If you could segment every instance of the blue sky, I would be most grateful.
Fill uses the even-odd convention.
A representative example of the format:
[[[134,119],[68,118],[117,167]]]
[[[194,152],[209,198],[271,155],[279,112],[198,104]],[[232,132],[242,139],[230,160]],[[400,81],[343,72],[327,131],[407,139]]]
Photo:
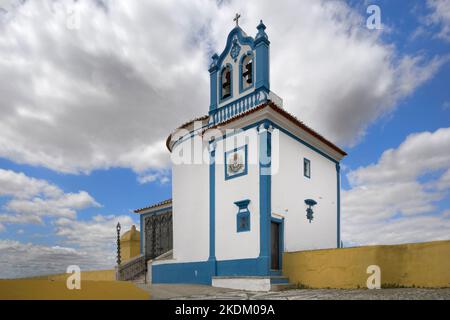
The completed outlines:
[[[450,233],[450,186],[444,175],[450,171],[450,132],[445,129],[450,127],[450,1],[315,1],[283,2],[274,14],[271,2],[215,2],[203,0],[124,4],[117,1],[78,1],[61,0],[39,7],[32,3],[5,2],[0,13],[0,83],[2,119],[0,123],[0,197],[0,256],[3,262],[0,278],[58,271],[69,261],[83,264],[88,268],[109,267],[115,258],[107,253],[113,252],[114,226],[118,219],[127,227],[140,220],[133,210],[171,197],[169,154],[164,145],[165,139],[176,126],[207,112],[209,95],[207,69],[210,53],[222,50],[236,10],[242,13],[242,28],[253,36],[260,18],[264,19],[271,42],[272,87],[284,100],[286,109],[345,149],[349,155],[343,162],[343,241],[348,245],[413,242],[447,238]],[[383,30],[368,30],[365,25],[369,4],[379,5]],[[26,265],[31,261],[36,264],[32,269],[13,270],[13,265]],[[392,175],[382,175],[398,163],[403,169]],[[53,257],[61,259],[51,270],[44,263]],[[374,213],[371,201],[381,203]],[[373,167],[379,171],[376,180],[371,174]],[[370,232],[374,229],[385,230],[385,234]],[[389,148],[393,153],[380,160]],[[89,259],[87,255],[97,255],[97,260]],[[287,62],[290,70],[281,70]],[[400,193],[393,197],[388,190]],[[54,212],[47,206],[58,206]]]

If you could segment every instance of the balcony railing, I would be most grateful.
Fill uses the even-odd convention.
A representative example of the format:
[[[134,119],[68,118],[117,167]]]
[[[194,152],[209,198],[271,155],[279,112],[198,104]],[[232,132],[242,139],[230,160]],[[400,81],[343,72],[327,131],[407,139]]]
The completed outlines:
[[[214,125],[225,121],[233,117],[242,113],[250,110],[261,104],[270,100],[276,104],[280,107],[282,107],[283,103],[282,99],[273,93],[264,91],[255,91],[255,92],[240,98],[230,103],[215,110],[211,114],[210,121],[209,125]]]

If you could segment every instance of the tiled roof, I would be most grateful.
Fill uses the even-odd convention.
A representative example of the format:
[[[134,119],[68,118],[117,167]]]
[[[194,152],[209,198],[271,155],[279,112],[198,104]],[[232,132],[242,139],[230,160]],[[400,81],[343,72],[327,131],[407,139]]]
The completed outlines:
[[[247,115],[258,111],[266,107],[268,107],[282,115],[299,127],[313,136],[317,139],[325,144],[345,157],[348,154],[343,150],[312,129],[306,125],[296,117],[290,113],[286,111],[272,102],[266,102],[254,108],[230,118],[211,127],[204,130],[204,132],[210,129],[225,125],[243,117]],[[186,123],[178,128],[183,128],[195,121],[201,120],[205,120],[210,116],[206,115],[193,120]],[[171,135],[169,135],[166,141],[166,145],[169,151],[171,151],[170,147],[170,143]]]
[[[346,157],[347,153],[334,144],[312,129],[306,125],[296,117],[290,113],[279,107],[275,103],[271,102],[267,102],[247,111],[230,118],[227,120],[219,123],[205,130],[205,131],[225,125],[243,117],[247,115],[258,111],[267,107],[272,109],[285,117],[291,121],[296,125],[310,134],[325,144],[341,154]]]
[[[172,203],[172,199],[169,199],[165,200],[155,204],[142,208],[134,210],[135,213],[140,213],[149,209],[151,209],[166,205]]]
[[[205,120],[209,118],[209,115],[203,115],[205,116],[198,117],[183,124],[177,128],[177,130],[186,128],[188,126],[194,122],[197,121],[201,121]],[[172,135],[171,133],[167,138],[166,141],[166,145],[167,149],[171,152],[170,145],[169,146]]]

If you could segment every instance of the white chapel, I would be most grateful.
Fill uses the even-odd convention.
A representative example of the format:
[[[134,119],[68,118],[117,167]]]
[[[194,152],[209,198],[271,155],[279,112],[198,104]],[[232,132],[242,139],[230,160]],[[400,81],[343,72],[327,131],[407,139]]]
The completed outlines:
[[[283,109],[283,100],[270,91],[270,42],[262,21],[258,24],[255,37],[249,36],[238,26],[238,14],[235,19],[236,25],[228,35],[223,53],[213,55],[209,69],[210,81],[210,103],[207,115],[197,118],[182,125],[170,134],[166,144],[172,158],[172,198],[135,211],[140,214],[141,255],[148,264],[148,277],[152,283],[198,283],[225,287],[270,289],[270,284],[288,282],[283,276],[283,252],[340,247],[340,161],[347,153]]]

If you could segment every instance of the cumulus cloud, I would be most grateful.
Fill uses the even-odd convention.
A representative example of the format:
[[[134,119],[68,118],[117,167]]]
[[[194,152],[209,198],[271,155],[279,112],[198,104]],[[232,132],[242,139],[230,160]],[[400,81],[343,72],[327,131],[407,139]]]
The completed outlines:
[[[101,206],[85,190],[77,193],[66,193],[57,186],[45,180],[33,178],[21,173],[8,170],[0,169],[0,197],[7,198],[2,208],[5,213],[0,214],[0,232],[5,230],[7,224],[43,223],[43,217],[49,218],[50,226],[53,230],[52,237],[54,245],[41,245],[30,243],[24,243],[9,239],[0,240],[0,278],[19,277],[34,275],[65,272],[67,266],[73,264],[78,265],[84,270],[104,268],[112,268],[114,264],[116,245],[116,225],[119,220],[124,231],[129,230],[132,224],[138,224],[131,216],[103,215],[96,215],[89,219],[82,219],[76,215],[78,211],[89,207],[96,207]],[[16,231],[19,235],[24,233],[23,228]]]
[[[446,42],[450,42],[450,0],[428,0],[426,5],[430,8],[431,12],[425,19],[428,25],[434,25],[440,27],[439,31],[436,36],[437,37],[446,41]]]
[[[4,213],[0,214],[0,223],[42,223],[42,217],[60,217],[75,218],[78,210],[90,207],[98,207],[100,206],[91,195],[85,191],[80,191],[76,193],[65,193],[57,186],[48,182],[48,181],[27,176],[23,173],[19,173],[11,170],[0,169],[0,197],[4,197],[7,199],[5,203],[1,208]]]
[[[65,272],[68,265],[80,263],[81,261],[85,262],[86,258],[82,253],[70,248],[55,246],[47,246],[28,243],[23,243],[13,240],[0,240],[0,278],[13,278],[31,276],[45,274],[52,274]]]
[[[153,181],[152,177],[168,166],[169,156],[163,142],[173,128],[189,119],[206,113],[208,109],[209,82],[207,68],[211,54],[223,50],[227,34],[233,26],[231,19],[236,10],[242,13],[242,27],[250,34],[256,34],[255,27],[261,17],[266,22],[271,42],[271,82],[273,90],[284,98],[286,108],[334,141],[348,145],[356,143],[363,135],[368,125],[382,115],[392,111],[399,100],[407,96],[435,73],[443,62],[443,58],[428,60],[421,56],[400,56],[393,46],[383,42],[379,32],[365,29],[365,11],[359,12],[340,1],[283,1],[274,8],[272,1],[218,2],[204,0],[131,2],[127,1],[49,0],[44,2],[26,1],[3,12],[0,21],[0,78],[1,84],[0,107],[3,117],[0,127],[0,156],[21,163],[44,166],[60,172],[87,173],[98,168],[125,167],[135,171],[143,182]]]
[[[132,224],[136,223],[130,216],[108,216],[96,216],[89,220],[72,220],[65,218],[57,219],[54,224],[56,233],[60,240],[53,246],[19,242],[14,240],[0,240],[0,278],[11,278],[60,273],[64,273],[69,265],[79,265],[82,270],[111,269],[115,266],[116,252],[116,235],[115,226],[119,220],[124,230],[129,230]]]
[[[122,227],[122,232],[130,229],[132,224],[136,223],[130,216],[124,215],[120,216],[110,215],[97,215],[89,220],[78,220],[74,221],[66,218],[62,218],[58,219],[54,222],[56,235],[62,237],[65,244],[71,245],[75,245],[86,250],[92,250],[107,251],[111,254],[112,250],[103,250],[105,247],[110,248],[114,248],[116,244],[116,226],[119,221]],[[111,257],[114,258],[114,253]]]
[[[346,175],[352,188],[343,191],[342,210],[343,239],[349,243],[360,244],[391,243],[411,242],[444,239],[448,239],[450,232],[450,222],[447,211],[437,213],[439,201],[449,197],[450,182],[450,128],[442,128],[434,132],[422,132],[409,135],[398,148],[386,150],[381,156],[377,163],[351,171]]]

